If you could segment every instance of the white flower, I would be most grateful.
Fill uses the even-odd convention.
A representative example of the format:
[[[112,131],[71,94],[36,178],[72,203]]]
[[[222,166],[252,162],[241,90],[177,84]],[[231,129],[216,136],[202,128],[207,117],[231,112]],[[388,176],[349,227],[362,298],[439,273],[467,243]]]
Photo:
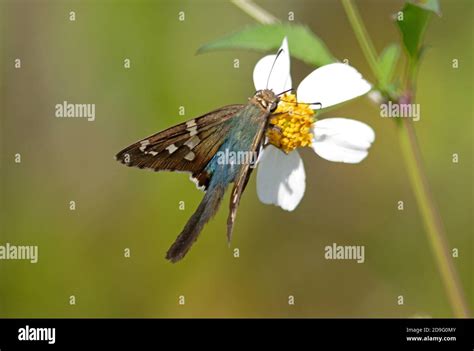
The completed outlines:
[[[291,94],[286,94],[287,100],[282,97],[278,108],[286,114],[287,120],[280,120],[285,129],[290,116],[294,113],[293,107],[301,108],[302,113],[296,113],[299,119],[296,127],[292,124],[287,133],[282,130],[277,133],[286,146],[278,144],[279,150],[273,142],[265,147],[260,156],[257,173],[257,195],[263,203],[276,205],[285,210],[292,211],[297,207],[305,192],[305,174],[303,162],[295,147],[310,146],[321,157],[332,162],[359,163],[367,156],[369,149],[375,138],[372,128],[361,122],[341,117],[324,119],[314,122],[311,109],[315,109],[317,105],[313,104],[305,105],[304,103],[321,103],[323,108],[338,104],[365,94],[371,89],[371,85],[365,81],[357,70],[347,64],[335,63],[317,68],[301,82],[296,91],[297,100],[300,104],[295,104],[296,97]],[[290,57],[287,40],[285,37],[278,55],[265,56],[255,65],[253,77],[256,90],[271,89],[276,95],[292,88],[290,72]],[[290,137],[283,137],[283,132]],[[267,133],[270,140],[273,138]],[[296,130],[296,134],[291,133]]]

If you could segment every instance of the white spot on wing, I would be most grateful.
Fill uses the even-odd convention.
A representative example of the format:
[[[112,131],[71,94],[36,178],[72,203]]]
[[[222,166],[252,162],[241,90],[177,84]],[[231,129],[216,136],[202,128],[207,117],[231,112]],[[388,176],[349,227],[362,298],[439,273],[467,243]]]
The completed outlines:
[[[191,150],[197,145],[199,144],[200,140],[200,139],[197,135],[194,136],[187,140],[184,144],[185,145]]]
[[[140,142],[141,146],[139,148],[141,152],[145,152],[146,147],[150,144],[150,141],[148,140],[144,140]]]
[[[190,133],[190,137],[191,137],[197,134],[197,126],[193,126],[193,127],[187,129]]]
[[[175,152],[178,148],[173,144],[169,145],[167,148],[166,146],[166,150],[168,150],[169,154],[171,154]]]
[[[190,180],[195,184],[197,189],[205,192],[205,187],[204,185],[200,186],[199,187],[198,179],[194,177],[191,174],[190,176]]]
[[[187,121],[186,124],[187,129],[191,128],[197,125],[196,124],[195,119],[194,118],[193,120]]]
[[[185,155],[184,158],[185,159],[189,161],[193,161],[195,157],[196,156],[194,152],[191,151]]]

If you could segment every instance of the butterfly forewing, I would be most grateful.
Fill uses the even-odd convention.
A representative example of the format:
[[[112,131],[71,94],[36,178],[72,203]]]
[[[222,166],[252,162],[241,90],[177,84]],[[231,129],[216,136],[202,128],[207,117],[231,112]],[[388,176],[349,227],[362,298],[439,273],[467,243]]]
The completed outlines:
[[[183,171],[190,172],[197,182],[198,186],[206,187],[209,180],[207,175],[203,170],[207,164],[223,143],[230,127],[228,121],[242,109],[245,105],[230,105],[172,127],[137,142],[120,151],[116,156],[117,160],[128,166],[152,169],[156,171],[166,170],[173,171]]]

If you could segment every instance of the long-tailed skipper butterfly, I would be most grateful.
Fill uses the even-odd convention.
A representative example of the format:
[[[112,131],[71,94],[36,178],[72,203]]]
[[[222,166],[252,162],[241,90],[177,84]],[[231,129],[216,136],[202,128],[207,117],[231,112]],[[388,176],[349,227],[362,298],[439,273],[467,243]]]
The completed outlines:
[[[234,183],[230,200],[230,209],[227,222],[227,239],[231,240],[233,228],[239,203],[253,169],[253,162],[222,162],[222,154],[239,154],[256,155],[247,159],[255,161],[263,145],[270,115],[276,109],[279,102],[279,95],[268,89],[258,90],[247,104],[238,104],[226,106],[172,127],[139,141],[120,151],[116,156],[117,160],[128,166],[157,170],[182,171],[191,173],[191,178],[205,194],[202,200],[167,253],[166,258],[172,262],[177,262],[184,257],[198,237],[204,226],[217,211],[227,188],[230,183]],[[276,54],[275,63],[280,55],[281,50]]]

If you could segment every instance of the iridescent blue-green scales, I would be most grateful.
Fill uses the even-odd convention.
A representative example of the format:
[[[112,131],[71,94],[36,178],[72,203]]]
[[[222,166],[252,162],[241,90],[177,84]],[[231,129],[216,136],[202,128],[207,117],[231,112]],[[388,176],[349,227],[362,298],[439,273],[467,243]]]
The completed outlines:
[[[252,170],[252,163],[222,162],[221,155],[243,153],[258,155],[263,142],[269,115],[277,108],[278,98],[271,90],[260,90],[252,97],[246,105],[230,105],[170,128],[131,145],[117,154],[117,159],[128,166],[152,169],[156,171],[164,170],[189,172],[199,188],[206,192],[201,202],[167,253],[166,258],[173,262],[178,261],[184,257],[197,238],[203,227],[217,211],[228,185],[234,183],[230,204],[230,211],[227,223],[227,236],[230,241],[239,202]],[[247,160],[256,160],[256,156],[247,158]]]

